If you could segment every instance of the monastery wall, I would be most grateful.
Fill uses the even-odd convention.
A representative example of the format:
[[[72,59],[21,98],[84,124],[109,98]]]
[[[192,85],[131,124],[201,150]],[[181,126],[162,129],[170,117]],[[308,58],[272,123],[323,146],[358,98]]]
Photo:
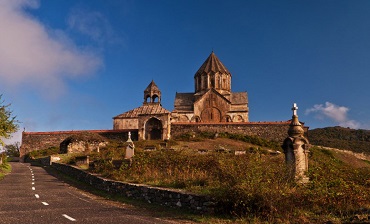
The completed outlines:
[[[290,121],[283,121],[279,122],[254,122],[232,123],[221,123],[217,124],[197,123],[171,123],[171,137],[175,137],[185,133],[193,132],[197,133],[202,132],[208,132],[219,133],[226,132],[236,134],[241,134],[246,135],[257,136],[263,138],[280,142],[283,142],[287,136],[287,132],[289,128]],[[309,128],[305,127],[305,131],[307,132]]]
[[[112,139],[126,141],[128,136],[128,132],[131,131],[133,140],[137,140],[137,130],[83,130],[79,131],[66,131],[44,132],[22,132],[22,142],[20,150],[20,156],[23,160],[25,155],[33,151],[39,150],[46,149],[50,147],[59,147],[61,142],[72,135],[73,135],[85,132],[90,132],[97,133],[104,137],[108,139]]]
[[[289,128],[290,121],[284,121],[280,122],[255,122],[233,123],[228,122],[215,124],[216,123],[171,123],[171,137],[175,137],[184,133],[195,132],[193,133],[206,132],[220,133],[225,132],[230,133],[257,136],[282,143],[287,136],[287,132]],[[86,130],[82,131],[69,131],[47,132],[22,132],[22,143],[20,151],[20,158],[24,160],[24,156],[32,151],[46,149],[50,147],[60,147],[60,143],[67,138],[73,135],[87,131],[97,133],[108,139],[112,139],[126,141],[128,136],[128,132],[131,131],[133,140],[136,141],[138,138],[138,130]],[[306,134],[309,128],[304,127]]]

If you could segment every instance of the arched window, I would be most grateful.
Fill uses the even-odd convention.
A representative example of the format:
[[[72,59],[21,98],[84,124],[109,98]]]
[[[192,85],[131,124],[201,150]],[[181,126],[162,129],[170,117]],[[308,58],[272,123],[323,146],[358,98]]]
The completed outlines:
[[[153,95],[152,98],[152,102],[159,102],[159,98],[158,95]]]
[[[210,86],[208,87],[212,88],[215,88],[216,83],[215,82],[215,74],[209,76],[210,80]]]

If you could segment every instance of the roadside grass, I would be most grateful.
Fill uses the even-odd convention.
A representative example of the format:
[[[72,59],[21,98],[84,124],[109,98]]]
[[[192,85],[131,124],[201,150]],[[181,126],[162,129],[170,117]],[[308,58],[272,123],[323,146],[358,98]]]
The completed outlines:
[[[178,209],[169,207],[165,207],[155,204],[151,204],[144,201],[132,199],[118,194],[113,194],[97,189],[92,186],[85,183],[77,180],[63,173],[56,170],[49,166],[43,166],[44,169],[50,174],[56,177],[66,183],[78,189],[82,190],[91,194],[98,197],[104,198],[104,199],[116,202],[121,203],[136,211],[140,210],[154,217],[169,219],[174,221],[178,220],[179,222],[184,221],[208,223],[226,223],[237,219],[230,219],[230,217],[219,216],[203,215],[195,214],[190,211],[182,209]]]
[[[2,180],[5,176],[6,175],[11,172],[11,165],[6,161],[6,157],[4,160],[3,158],[3,162],[0,166],[0,180]]]

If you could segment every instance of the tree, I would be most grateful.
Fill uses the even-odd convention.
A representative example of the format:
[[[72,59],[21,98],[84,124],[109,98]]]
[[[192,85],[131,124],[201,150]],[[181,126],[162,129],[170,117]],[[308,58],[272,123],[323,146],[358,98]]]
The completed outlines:
[[[19,157],[20,153],[20,142],[16,142],[13,144],[5,145],[5,147],[4,147],[6,155],[13,157]]]
[[[13,116],[12,113],[13,113],[10,109],[9,111],[10,104],[4,104],[4,100],[2,100],[2,94],[0,94],[0,145],[4,145],[3,138],[8,139],[11,137],[11,134],[17,131],[19,127],[18,125],[18,121],[16,120],[16,116]]]

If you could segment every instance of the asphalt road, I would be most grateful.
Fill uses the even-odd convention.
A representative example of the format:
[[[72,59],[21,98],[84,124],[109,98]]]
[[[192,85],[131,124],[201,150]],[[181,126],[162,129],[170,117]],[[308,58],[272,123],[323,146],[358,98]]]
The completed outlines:
[[[177,223],[181,221],[168,220],[152,217],[146,212],[136,208],[119,203],[110,203],[103,199],[98,197],[94,197],[63,182],[48,174],[42,167],[32,166],[26,163],[11,163],[12,167],[12,172],[0,181],[0,223],[4,224],[9,223],[109,223],[128,223],[132,224],[165,223]]]

